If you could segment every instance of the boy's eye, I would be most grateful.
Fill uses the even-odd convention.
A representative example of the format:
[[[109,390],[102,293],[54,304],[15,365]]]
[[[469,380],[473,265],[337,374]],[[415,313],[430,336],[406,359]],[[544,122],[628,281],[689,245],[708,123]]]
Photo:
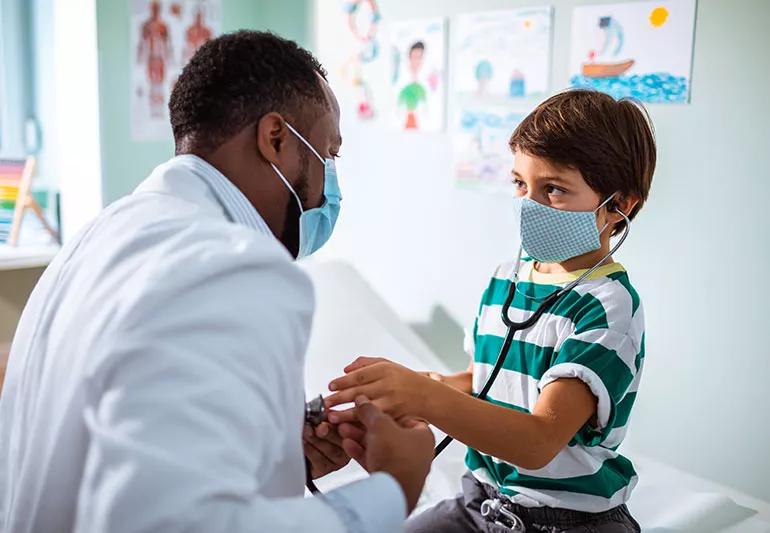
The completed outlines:
[[[546,194],[555,196],[559,196],[564,194],[566,192],[562,189],[551,185],[546,185],[545,190]]]
[[[526,189],[526,185],[523,181],[518,179],[514,179],[513,182],[514,185],[517,190],[522,190]]]

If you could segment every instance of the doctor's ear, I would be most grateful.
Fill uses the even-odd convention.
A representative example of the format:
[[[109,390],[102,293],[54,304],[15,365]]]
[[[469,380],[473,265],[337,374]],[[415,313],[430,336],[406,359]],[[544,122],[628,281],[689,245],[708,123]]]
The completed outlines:
[[[285,146],[288,132],[284,118],[278,112],[271,112],[262,116],[256,124],[256,138],[257,146],[261,155],[269,163],[279,165],[279,154]]]

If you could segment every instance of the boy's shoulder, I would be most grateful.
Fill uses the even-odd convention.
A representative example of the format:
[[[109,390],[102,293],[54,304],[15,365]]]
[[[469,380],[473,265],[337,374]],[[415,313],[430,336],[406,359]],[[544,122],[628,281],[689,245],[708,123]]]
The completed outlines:
[[[608,266],[607,272],[598,271],[596,276],[588,279],[570,291],[579,297],[575,300],[581,303],[573,308],[577,330],[585,330],[598,328],[611,330],[621,333],[627,333],[643,327],[644,320],[641,299],[631,282],[627,271],[618,262]]]

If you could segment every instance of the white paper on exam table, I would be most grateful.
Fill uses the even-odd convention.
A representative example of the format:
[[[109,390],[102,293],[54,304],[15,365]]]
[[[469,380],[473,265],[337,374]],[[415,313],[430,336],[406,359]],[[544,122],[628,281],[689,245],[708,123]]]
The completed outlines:
[[[414,369],[428,369],[445,372],[447,367],[398,316],[349,264],[338,262],[307,262],[303,264],[315,284],[317,307],[306,363],[306,392],[308,397],[327,392],[328,382],[342,373],[342,368],[358,355],[382,355]],[[770,505],[764,504],[728,489],[631,452],[630,456],[640,476],[640,481],[634,492],[629,507],[646,532],[665,533],[686,531],[739,533],[770,533]],[[460,489],[460,479],[464,471],[464,446],[455,442],[435,461],[419,504],[418,511],[457,494]],[[318,481],[319,488],[323,491],[366,476],[365,471],[355,464]]]

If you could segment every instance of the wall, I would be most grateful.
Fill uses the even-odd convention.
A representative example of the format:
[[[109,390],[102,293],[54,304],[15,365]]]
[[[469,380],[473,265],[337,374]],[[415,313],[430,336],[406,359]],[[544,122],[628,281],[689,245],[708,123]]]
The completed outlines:
[[[54,0],[34,0],[30,6],[32,33],[30,46],[33,58],[32,65],[35,114],[38,118],[40,123],[39,151],[37,165],[36,185],[44,183],[56,188],[57,177],[56,164],[57,153],[56,144],[53,140],[53,133],[56,129],[55,61],[54,22],[53,14],[54,10]]]
[[[24,143],[24,122],[30,115],[33,103],[30,93],[30,79],[28,35],[29,22],[26,6],[17,0],[0,0],[0,52],[4,69],[0,73],[0,153],[3,157],[20,158],[26,155]]]
[[[770,217],[765,204],[770,194],[770,101],[767,97],[770,73],[764,51],[770,49],[770,33],[765,30],[770,11],[767,0],[701,0],[698,5],[691,105],[650,106],[659,144],[659,160],[651,195],[618,259],[625,263],[644,300],[647,319],[647,359],[645,377],[627,445],[647,455],[770,501],[770,417],[767,413],[766,389],[770,374],[770,349],[764,335],[767,325],[766,302],[770,296],[765,274],[770,256]],[[338,229],[325,255],[349,259],[406,320],[438,324],[432,339],[457,338],[457,324],[467,324],[477,307],[480,295],[495,264],[510,257],[517,243],[510,229],[510,199],[457,189],[452,185],[449,138],[442,134],[407,135],[359,124],[344,115],[340,169],[344,205]],[[568,84],[567,68],[572,6],[597,0],[474,0],[379,0],[384,20],[455,14],[473,10],[554,4],[555,9],[551,87],[555,90]],[[451,354],[454,364],[463,364],[454,349]]]
[[[156,165],[173,156],[174,151],[172,139],[162,142],[136,142],[131,140],[129,122],[129,65],[133,57],[132,52],[129,48],[129,2],[125,0],[97,0],[97,7],[101,123],[103,195],[105,205],[130,192]],[[253,29],[268,29],[305,45],[308,41],[308,19],[307,0],[222,0],[222,30],[226,32],[244,28]]]

